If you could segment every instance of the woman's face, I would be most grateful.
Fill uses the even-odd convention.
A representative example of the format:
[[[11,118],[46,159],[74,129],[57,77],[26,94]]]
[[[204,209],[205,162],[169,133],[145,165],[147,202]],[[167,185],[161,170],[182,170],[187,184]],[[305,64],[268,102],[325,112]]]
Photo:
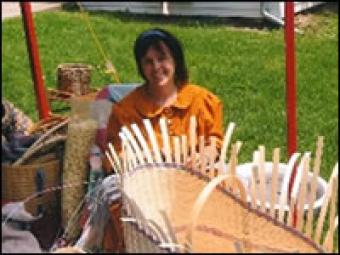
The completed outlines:
[[[157,50],[153,45],[148,49],[145,55],[141,60],[141,64],[143,73],[146,78],[149,85],[154,86],[158,86],[160,87],[170,85],[175,85],[174,81],[175,69],[175,62],[167,46],[161,41]]]

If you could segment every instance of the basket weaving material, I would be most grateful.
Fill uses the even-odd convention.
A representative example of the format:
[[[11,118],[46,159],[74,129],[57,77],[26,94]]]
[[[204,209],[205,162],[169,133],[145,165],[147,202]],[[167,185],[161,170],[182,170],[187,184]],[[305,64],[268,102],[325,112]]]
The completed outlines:
[[[148,137],[143,137],[140,129],[133,123],[130,128],[125,126],[121,128],[122,152],[120,159],[111,143],[106,155],[113,169],[120,177],[120,188],[122,192],[124,235],[127,252],[154,252],[160,249],[165,252],[284,252],[288,253],[305,252],[311,253],[333,251],[333,236],[337,227],[336,205],[337,197],[337,181],[338,163],[334,168],[328,183],[326,198],[323,202],[320,214],[315,219],[311,213],[305,220],[303,216],[303,208],[307,186],[306,180],[309,170],[310,152],[305,152],[298,165],[299,173],[289,203],[289,211],[285,212],[284,208],[288,195],[288,181],[301,153],[295,153],[290,157],[280,193],[276,192],[277,188],[274,184],[278,176],[277,171],[279,163],[279,148],[274,149],[273,156],[272,180],[270,210],[266,210],[265,149],[263,145],[259,145],[259,149],[253,153],[251,189],[247,194],[244,185],[236,175],[237,158],[242,142],[231,143],[230,158],[227,153],[235,123],[230,123],[227,128],[218,160],[215,162],[216,157],[211,148],[205,147],[208,139],[214,147],[214,137],[205,138],[196,136],[197,125],[193,115],[190,120],[189,136],[179,142],[179,137],[168,137],[166,119],[161,118],[159,122],[163,141],[158,145],[151,122],[147,119],[143,121]],[[321,158],[322,137],[318,137],[313,177],[317,177]],[[321,243],[320,234],[323,230],[327,208],[330,208],[329,225],[325,239]],[[274,211],[275,202],[279,197],[279,212]],[[315,231],[310,226],[317,219],[317,225]],[[314,200],[309,200],[309,208],[313,208]],[[251,196],[251,202],[246,202],[247,195]],[[310,190],[315,193],[315,182]],[[227,162],[228,172],[223,168]],[[296,223],[293,219],[296,212]],[[304,233],[304,223],[307,229]]]
[[[210,179],[206,176],[186,170],[180,165],[150,165],[137,168],[123,176],[124,206],[127,219],[131,218],[137,221],[124,222],[127,252],[155,252],[160,243],[167,244],[175,251],[181,251],[187,247],[189,228],[193,218],[193,207],[203,189],[208,185]],[[192,241],[188,249],[193,252],[237,252],[236,243],[242,244],[245,251],[256,252],[318,252],[323,251],[320,247],[292,228],[285,226],[269,216],[251,208],[237,196],[220,187],[211,192],[208,199],[204,201],[202,209],[199,213],[192,234]],[[178,246],[171,246],[172,242]]]
[[[95,132],[97,128],[97,122],[90,118],[86,118],[88,114],[89,101],[79,99],[75,99],[72,103],[73,107],[72,109],[73,113],[69,123],[66,143],[65,148],[63,179],[63,184],[76,184],[82,183],[87,180],[88,170],[88,158],[90,146],[93,144],[95,137]],[[66,226],[72,215],[82,200],[85,194],[85,187],[81,185],[69,191],[62,193],[62,221],[64,226]],[[77,236],[80,231],[80,227],[74,229],[74,231],[69,233],[71,239]]]
[[[60,205],[60,192],[49,193],[45,195],[42,193],[50,188],[59,186],[61,182],[61,174],[63,143],[65,139],[64,135],[55,135],[56,130],[57,131],[67,123],[65,122],[52,128],[43,134],[11,165],[2,165],[2,199],[6,201],[20,201],[25,200],[26,209],[33,214],[38,214],[38,205],[41,205],[44,212],[53,214],[59,211]],[[30,198],[37,196],[36,198],[32,199]]]
[[[2,199],[9,201],[19,201],[23,200],[37,192],[36,180],[38,171],[43,172],[44,177],[44,189],[60,185],[61,171],[59,159],[54,159],[47,162],[36,162],[31,164],[15,166],[9,165],[2,165]],[[54,192],[31,200],[26,203],[26,209],[35,216],[38,213],[37,208],[37,204],[42,204],[44,209],[53,210],[60,204],[60,193]]]
[[[153,240],[152,236],[148,236],[144,230],[144,229],[140,228],[133,222],[125,222],[124,225],[124,233],[126,246],[126,250],[124,250],[128,253],[140,253],[144,251],[144,252],[153,253],[165,253],[168,251],[158,246],[161,243],[157,240]]]
[[[90,65],[73,63],[66,63],[58,65],[57,70],[57,74],[58,88],[59,90],[73,93],[78,96],[87,94],[90,90],[91,74],[92,69]]]

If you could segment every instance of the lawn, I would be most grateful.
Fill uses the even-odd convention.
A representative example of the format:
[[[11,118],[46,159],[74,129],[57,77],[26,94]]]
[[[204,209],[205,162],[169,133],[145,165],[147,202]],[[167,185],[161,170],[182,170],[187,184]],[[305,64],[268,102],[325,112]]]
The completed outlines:
[[[250,161],[252,153],[261,143],[267,148],[267,160],[271,160],[272,148],[280,147],[282,154],[281,160],[286,161],[285,63],[284,46],[284,33],[282,28],[243,29],[231,26],[216,19],[196,19],[182,18],[176,21],[129,15],[98,13],[91,13],[90,20],[105,51],[117,69],[121,82],[126,83],[142,81],[137,73],[132,51],[134,41],[138,33],[151,27],[160,27],[170,30],[183,42],[191,81],[209,89],[218,95],[224,101],[224,124],[233,121],[237,125],[232,139],[244,141],[240,157],[241,162]],[[298,150],[302,152],[307,151],[315,151],[315,143],[318,135],[325,136],[325,143],[321,175],[328,179],[331,169],[337,160],[338,150],[338,15],[327,11],[315,12],[309,25],[303,29],[304,35],[296,34],[296,53]],[[103,60],[97,49],[84,21],[78,12],[47,12],[35,14],[34,18],[42,69],[47,87],[56,88],[56,68],[59,63],[78,62],[91,64],[94,68],[91,87],[100,88],[114,81],[104,73]],[[21,18],[14,18],[2,22],[2,95],[16,105],[36,121],[38,119],[24,33]]]
[[[252,161],[252,153],[260,145],[266,145],[266,160],[270,161],[274,147],[281,147],[281,161],[287,162],[287,156],[285,82],[285,55],[284,32],[282,28],[274,28],[266,26],[260,29],[253,27],[246,29],[229,25],[216,19],[181,18],[177,20],[120,14],[90,13],[90,20],[107,54],[115,66],[122,83],[141,82],[136,69],[132,50],[135,38],[141,32],[152,27],[159,27],[167,29],[177,36],[183,43],[191,81],[209,89],[220,97],[224,103],[224,127],[232,120],[236,125],[232,141],[241,140],[243,144],[240,153],[239,163]],[[309,24],[303,28],[303,34],[296,34],[296,56],[298,152],[311,151],[314,157],[316,140],[319,135],[323,136],[325,142],[321,167],[321,176],[328,180],[333,167],[338,160],[338,14],[326,10],[313,12]],[[56,69],[58,64],[72,62],[89,63],[95,68],[92,77],[92,87],[101,88],[114,81],[103,72],[103,60],[96,47],[83,19],[77,11],[49,12],[35,14],[34,18],[42,69],[47,87],[56,88]],[[20,18],[14,18],[2,22],[2,95],[13,103],[37,121],[37,113],[23,26]]]

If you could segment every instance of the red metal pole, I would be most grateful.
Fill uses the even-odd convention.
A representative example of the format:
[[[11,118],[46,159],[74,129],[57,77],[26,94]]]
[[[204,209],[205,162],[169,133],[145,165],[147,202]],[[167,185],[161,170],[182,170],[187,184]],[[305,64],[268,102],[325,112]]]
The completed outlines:
[[[39,119],[47,119],[51,114],[50,108],[47,99],[46,94],[39,57],[38,48],[35,32],[30,2],[20,2],[21,9],[25,31],[28,51],[31,66],[32,78],[33,78],[36,97],[36,103],[38,107],[39,113]]]
[[[286,53],[286,99],[287,121],[288,153],[289,158],[296,151],[297,145],[297,138],[296,115],[296,88],[295,65],[295,58],[294,25],[294,2],[285,2],[285,31]]]
[[[296,110],[296,87],[295,64],[295,60],[294,21],[294,2],[285,2],[285,32],[286,54],[286,102],[287,124],[287,146],[288,158],[295,152],[297,148],[297,133]],[[296,166],[294,166],[290,180],[288,190],[288,201],[291,196],[292,187],[295,179],[296,173]],[[297,225],[296,224],[296,219],[297,211],[295,206],[293,217],[293,226]]]

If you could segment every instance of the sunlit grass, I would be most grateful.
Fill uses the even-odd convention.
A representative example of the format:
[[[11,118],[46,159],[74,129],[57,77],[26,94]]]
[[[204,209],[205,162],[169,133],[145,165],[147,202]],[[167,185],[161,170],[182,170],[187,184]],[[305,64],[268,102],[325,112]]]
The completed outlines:
[[[218,95],[224,101],[224,119],[225,127],[230,120],[237,123],[234,138],[244,141],[240,157],[240,162],[251,161],[251,153],[260,144],[265,144],[270,161],[272,149],[279,146],[283,154],[281,159],[286,160],[285,76],[284,33],[283,29],[245,29],[232,27],[216,19],[212,22],[206,19],[191,18],[180,18],[176,21],[142,16],[106,13],[91,13],[90,20],[105,51],[117,69],[122,83],[138,82],[142,81],[136,70],[132,49],[135,38],[141,32],[151,27],[160,27],[170,30],[183,42],[191,81],[209,89]],[[314,20],[306,27],[303,35],[296,34],[296,54],[298,147],[299,151],[315,151],[315,143],[318,135],[325,135],[325,144],[321,175],[328,179],[331,169],[337,160],[338,146],[338,14],[325,12],[312,14]],[[103,60],[79,12],[61,12],[35,14],[34,18],[42,69],[47,87],[52,88],[56,87],[56,69],[58,64],[70,62],[90,63],[94,68],[91,87],[100,88],[115,81],[103,72]],[[13,18],[2,22],[2,95],[13,102],[33,119],[37,121],[37,113],[24,33],[21,18]]]

